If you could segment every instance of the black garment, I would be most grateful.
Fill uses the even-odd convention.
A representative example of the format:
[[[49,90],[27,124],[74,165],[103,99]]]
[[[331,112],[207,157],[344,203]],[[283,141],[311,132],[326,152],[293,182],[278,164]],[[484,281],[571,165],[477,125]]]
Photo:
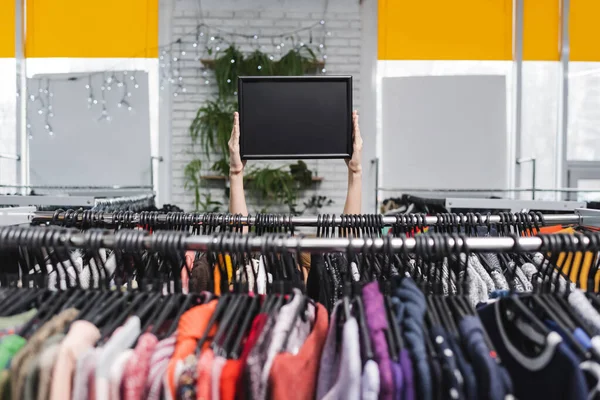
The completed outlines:
[[[458,367],[454,352],[450,347],[448,338],[443,328],[439,326],[433,326],[429,331],[432,341],[436,347],[437,357],[440,362],[443,382],[442,397],[450,399],[465,399],[463,388],[464,379],[461,372]]]
[[[438,360],[431,352],[428,356],[429,369],[430,371],[432,398],[435,400],[442,400],[447,397],[443,397],[444,391],[441,389],[444,388],[444,384],[442,374],[442,368]]]
[[[503,400],[507,394],[513,394],[512,383],[505,369],[497,363],[495,356],[495,352],[491,352],[485,340],[484,333],[484,329],[479,318],[472,316],[465,316],[459,323],[459,329],[467,357],[471,360],[477,381],[478,397],[483,399],[488,398],[495,400]]]
[[[461,372],[464,383],[464,393],[467,400],[475,400],[478,398],[477,389],[477,382],[474,370],[470,363],[465,357],[457,339],[447,332],[446,333],[446,337],[448,338],[450,347],[454,353],[458,367]]]
[[[514,395],[520,399],[532,399],[536,398],[549,400],[556,399],[587,399],[588,389],[584,376],[579,366],[580,361],[562,340],[558,333],[552,332],[543,339],[545,343],[541,346],[534,343],[516,327],[514,321],[507,321],[502,308],[504,301],[500,300],[478,310],[482,322],[502,362],[506,367],[514,385]]]
[[[330,315],[334,307],[333,306],[331,293],[332,285],[329,275],[325,269],[325,264],[323,254],[311,254],[311,267],[307,278],[306,291],[307,295],[313,300],[321,303],[328,311]]]

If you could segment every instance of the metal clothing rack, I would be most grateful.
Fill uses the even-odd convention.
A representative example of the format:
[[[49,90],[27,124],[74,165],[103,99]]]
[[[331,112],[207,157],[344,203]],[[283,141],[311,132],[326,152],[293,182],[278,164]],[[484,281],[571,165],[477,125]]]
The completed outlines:
[[[600,226],[600,211],[587,209],[577,209],[571,214],[543,214],[543,220],[546,225],[571,225]],[[125,222],[132,225],[142,224],[140,213],[124,213],[95,213],[93,219],[100,224],[112,224]],[[223,220],[227,214],[177,213],[157,214],[154,220],[159,224],[167,224],[174,214],[178,215],[188,226],[195,225],[203,225],[204,215],[212,215]],[[292,216],[279,214],[281,220],[294,226],[304,226],[315,227],[324,219],[317,216]],[[65,212],[56,213],[47,211],[37,211],[31,217],[31,222],[35,224],[50,224],[54,221],[65,222]],[[479,223],[484,224],[497,224],[504,221],[499,215],[481,215]],[[433,226],[437,225],[443,221],[439,216],[424,216],[424,220],[419,221],[422,225]],[[246,226],[255,226],[257,221],[256,216],[239,217],[238,222]],[[397,216],[381,216],[381,220],[384,226],[392,226],[397,223]],[[330,217],[329,223],[338,228],[342,223],[342,216]],[[81,222],[83,218],[81,214],[74,216],[76,223]],[[469,223],[468,216],[463,215],[461,223]],[[518,222],[517,217],[512,213],[513,222]],[[457,215],[457,220],[462,218]]]
[[[29,224],[32,216],[36,209],[30,206],[31,207],[20,207],[4,208],[0,208],[0,226],[9,226],[25,224]]]
[[[450,210],[453,209],[476,209],[501,210],[506,209],[512,212],[517,212],[524,209],[529,210],[562,211],[571,211],[580,208],[586,208],[586,202],[568,201],[547,201],[525,200],[497,199],[473,198],[445,198],[445,207]]]
[[[155,205],[155,199],[156,195],[153,193],[144,194],[133,196],[126,196],[113,198],[99,199],[95,199],[93,210],[96,211],[107,211],[114,212],[126,208],[131,209],[131,208],[139,210]]]
[[[237,234],[233,235],[216,234],[211,236],[206,235],[192,236],[184,232],[160,231],[153,234],[138,230],[121,230],[115,234],[110,230],[100,230],[82,233],[75,229],[45,229],[46,237],[43,241],[44,246],[51,247],[65,246],[83,248],[109,248],[116,249],[125,247],[129,250],[163,250],[168,249],[206,251],[221,249],[243,248],[248,251],[262,251],[268,241],[269,247],[278,252],[346,252],[350,250],[355,252],[368,251],[414,251],[417,247],[417,238],[317,238],[287,237],[283,235],[274,235],[258,236]],[[450,249],[466,250],[475,252],[538,251],[543,245],[541,237],[476,237],[462,238],[448,236],[444,238]],[[13,246],[31,246],[31,235],[26,234],[28,230],[39,230],[39,228],[0,227],[0,247]],[[587,236],[574,236],[574,244],[584,249],[591,243]],[[426,238],[426,246],[434,246],[436,242],[433,238]],[[5,230],[14,231],[12,235],[5,234]],[[168,248],[165,243],[171,243]]]
[[[77,207],[92,208],[110,208],[115,211],[121,206],[125,204],[138,202],[143,206],[154,202],[155,195],[152,191],[151,193],[137,194],[133,196],[122,196],[107,198],[102,198],[97,194],[78,194],[72,195],[68,194],[58,195],[0,195],[0,206],[51,206],[72,208]]]

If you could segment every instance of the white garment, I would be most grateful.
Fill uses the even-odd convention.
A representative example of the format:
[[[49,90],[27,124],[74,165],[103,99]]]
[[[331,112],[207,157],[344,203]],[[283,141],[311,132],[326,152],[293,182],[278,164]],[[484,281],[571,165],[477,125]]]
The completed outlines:
[[[586,360],[580,364],[580,369],[585,372],[587,376],[593,377],[596,383],[594,387],[592,387],[588,395],[588,400],[592,400],[596,398],[599,393],[600,395],[600,365],[596,362]]]
[[[351,265],[351,270],[353,281],[358,282],[360,281],[360,275],[356,262],[351,262],[350,267]]]
[[[342,337],[342,346],[339,363],[337,363],[338,369],[335,383],[323,398],[325,400],[360,400],[360,394],[361,371],[362,365],[360,351],[360,341],[358,324],[355,318],[353,317],[344,323]]]
[[[252,259],[251,262],[252,266],[249,264],[245,266],[245,270],[243,273],[239,268],[236,272],[236,277],[239,282],[246,282],[246,276],[248,285],[250,291],[253,291],[255,285],[254,276],[256,275],[257,294],[263,295],[267,293],[267,282],[272,284],[272,274],[266,272],[266,269],[262,257],[259,259]]]
[[[128,361],[135,352],[131,349],[127,349],[119,354],[116,358],[114,363],[111,367],[109,375],[110,385],[110,395],[109,400],[120,400],[121,396],[121,383],[125,369],[126,365]]]
[[[377,400],[379,396],[380,388],[380,382],[379,369],[377,363],[373,360],[368,360],[365,364],[363,370],[361,381],[361,400]]]
[[[136,340],[141,333],[141,322],[140,318],[136,316],[132,316],[126,322],[117,332],[113,334],[106,344],[102,347],[97,361],[95,373],[95,387],[96,399],[109,399],[109,376],[111,367],[119,355],[134,344]]]
[[[293,289],[293,298],[289,303],[281,307],[277,315],[277,319],[272,331],[271,340],[267,350],[267,357],[261,371],[261,379],[260,381],[261,393],[258,398],[266,398],[270,370],[277,354],[283,351],[293,354],[297,354],[300,348],[310,333],[315,317],[315,306],[309,303],[305,311],[305,318],[295,318],[300,307],[304,307],[304,297],[299,289]],[[286,345],[285,349],[282,348]]]
[[[600,336],[593,336],[591,339],[592,346],[597,353],[600,354]]]

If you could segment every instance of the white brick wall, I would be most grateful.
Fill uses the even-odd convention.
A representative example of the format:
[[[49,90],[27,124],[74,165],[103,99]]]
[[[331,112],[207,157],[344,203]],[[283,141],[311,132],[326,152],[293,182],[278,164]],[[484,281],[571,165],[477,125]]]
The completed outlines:
[[[171,201],[187,210],[193,209],[194,196],[192,192],[184,189],[184,169],[187,163],[196,157],[203,159],[204,174],[215,174],[208,170],[217,157],[209,161],[198,145],[192,150],[192,143],[187,130],[197,110],[207,99],[211,99],[216,93],[215,81],[211,71],[205,78],[199,71],[200,62],[195,61],[196,51],[192,45],[195,37],[188,35],[183,41],[184,55],[181,69],[186,91],[171,100],[171,158],[172,162]],[[274,35],[310,25],[321,19],[325,0],[272,0],[258,2],[254,0],[223,0],[217,1],[202,1],[202,14],[204,22],[209,26],[217,26],[224,30],[243,34]],[[331,32],[331,36],[326,37],[327,74],[353,75],[354,109],[359,108],[361,26],[359,0],[330,0],[330,5],[325,16],[326,30]],[[324,211],[339,214],[343,209],[347,184],[347,169],[343,160],[305,160],[309,168],[325,178],[323,182],[315,184],[312,189],[304,192],[303,198],[308,198],[314,194],[324,195],[334,200],[334,204]],[[176,0],[171,24],[171,35],[174,40],[194,30],[199,21],[198,4],[190,0]],[[213,182],[203,191],[210,191],[213,199],[223,201],[227,209],[222,182]],[[260,38],[258,43],[265,46],[261,51],[270,52],[273,48],[271,39]],[[238,45],[244,51],[252,50],[246,39],[240,39]],[[317,29],[313,34],[314,42],[323,34]],[[249,212],[257,211],[259,207],[249,202]],[[309,36],[307,32],[301,34],[302,40],[308,43]],[[273,166],[287,164],[287,162],[269,162]],[[258,162],[249,161],[248,166]],[[205,85],[205,79],[209,80],[209,84]],[[302,198],[298,202],[301,208]]]

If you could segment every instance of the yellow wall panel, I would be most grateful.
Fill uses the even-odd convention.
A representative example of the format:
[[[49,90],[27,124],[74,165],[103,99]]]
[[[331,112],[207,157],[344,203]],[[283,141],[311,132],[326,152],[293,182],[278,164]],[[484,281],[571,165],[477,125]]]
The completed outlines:
[[[25,52],[27,57],[66,57],[105,58],[158,57],[158,0],[104,0],[100,1],[78,0],[27,0],[27,28]]]
[[[378,9],[378,59],[383,60],[512,60],[512,0],[379,0]]]
[[[527,61],[558,61],[560,58],[559,46],[560,26],[560,0],[525,0],[523,14],[524,14],[523,39],[523,59]],[[571,4],[579,0],[572,0]]]
[[[16,11],[16,0],[0,0],[0,58],[11,58],[15,57],[15,48],[16,38],[15,33],[16,25],[15,21]]]
[[[569,30],[570,34],[570,61],[600,61],[600,0],[570,0],[570,7]]]

